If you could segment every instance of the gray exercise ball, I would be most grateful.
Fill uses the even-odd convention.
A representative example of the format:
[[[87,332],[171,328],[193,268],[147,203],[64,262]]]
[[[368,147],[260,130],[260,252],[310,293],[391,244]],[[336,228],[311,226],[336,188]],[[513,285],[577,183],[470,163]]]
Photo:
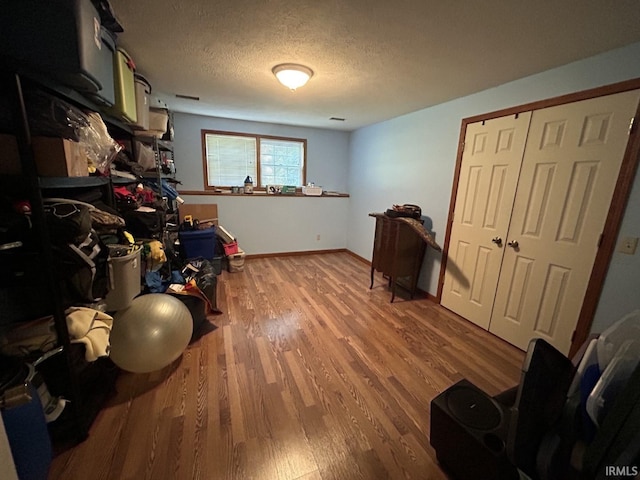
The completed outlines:
[[[124,370],[137,373],[145,373],[158,370],[170,364],[180,356],[189,343],[193,329],[193,323],[191,315],[188,309],[179,299],[167,294],[147,294],[135,298],[129,306],[115,314],[110,337],[111,350],[110,357],[115,364]]]

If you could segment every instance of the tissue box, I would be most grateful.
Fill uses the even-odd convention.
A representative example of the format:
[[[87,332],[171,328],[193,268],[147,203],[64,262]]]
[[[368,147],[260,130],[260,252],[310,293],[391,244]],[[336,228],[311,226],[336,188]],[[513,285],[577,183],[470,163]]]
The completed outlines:
[[[321,196],[322,194],[322,189],[321,187],[313,186],[303,186],[302,189],[302,193],[307,196]]]

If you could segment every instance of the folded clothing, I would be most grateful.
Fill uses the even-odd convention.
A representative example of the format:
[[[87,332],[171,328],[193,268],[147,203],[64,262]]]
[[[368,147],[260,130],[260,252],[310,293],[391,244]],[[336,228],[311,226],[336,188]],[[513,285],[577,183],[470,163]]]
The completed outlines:
[[[66,316],[67,326],[71,343],[81,343],[85,345],[85,359],[90,362],[102,356],[107,356],[110,350],[109,337],[113,322],[113,318],[105,313],[92,309],[84,307],[71,307],[65,311]]]

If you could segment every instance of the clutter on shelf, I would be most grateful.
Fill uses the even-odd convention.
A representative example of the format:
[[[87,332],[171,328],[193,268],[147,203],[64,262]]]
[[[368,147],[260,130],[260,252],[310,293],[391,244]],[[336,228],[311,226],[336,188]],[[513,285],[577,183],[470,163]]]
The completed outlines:
[[[0,351],[11,354],[21,370],[28,364],[37,374],[16,376],[29,383],[20,397],[29,404],[15,410],[17,432],[31,426],[22,415],[43,415],[41,434],[28,440],[40,450],[44,473],[51,456],[49,437],[74,442],[86,437],[90,423],[113,388],[118,369],[108,355],[116,337],[116,349],[128,344],[123,369],[158,368],[180,355],[186,344],[174,343],[180,338],[194,339],[192,312],[220,313],[215,304],[215,275],[200,284],[208,292],[201,298],[186,295],[138,296],[157,288],[164,293],[169,284],[190,285],[180,274],[186,260],[173,247],[172,235],[177,238],[177,219],[172,233],[169,221],[181,200],[175,188],[172,119],[167,107],[152,97],[150,84],[136,69],[136,62],[118,43],[118,34],[123,31],[107,1],[75,0],[71,2],[9,2],[0,17],[0,83],[3,88],[0,97],[0,175],[7,176],[0,202],[0,311]],[[131,324],[146,336],[140,341],[125,332],[123,337],[113,336],[111,311],[122,316],[143,302],[147,322],[163,323],[163,306],[172,301],[183,320],[159,354],[154,348],[159,344],[143,325]],[[23,467],[37,464],[36,458],[26,454],[24,462],[16,461],[19,475]],[[215,327],[203,320],[200,334]],[[142,284],[142,273],[154,278]],[[6,382],[1,382],[0,395],[5,395]],[[144,364],[144,360],[156,360],[155,365]],[[67,398],[74,408],[64,408]],[[194,279],[193,292],[200,288]],[[51,396],[42,394],[48,386]],[[203,272],[214,268],[201,266]]]

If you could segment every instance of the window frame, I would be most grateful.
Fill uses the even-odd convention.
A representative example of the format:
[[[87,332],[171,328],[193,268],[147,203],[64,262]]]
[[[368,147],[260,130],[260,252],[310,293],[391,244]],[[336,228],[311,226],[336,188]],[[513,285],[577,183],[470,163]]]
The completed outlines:
[[[201,129],[201,135],[204,191],[214,191],[221,188],[232,188],[229,186],[222,186],[208,185],[208,177],[207,147],[206,134],[246,137],[254,138],[256,142],[256,164],[257,172],[254,181],[254,190],[262,191],[266,190],[266,186],[261,184],[261,140],[266,139],[298,142],[303,145],[303,163],[301,171],[302,177],[302,186],[296,186],[297,190],[306,184],[307,152],[307,138],[285,137],[281,136],[257,134],[242,132],[235,132],[229,131]]]

